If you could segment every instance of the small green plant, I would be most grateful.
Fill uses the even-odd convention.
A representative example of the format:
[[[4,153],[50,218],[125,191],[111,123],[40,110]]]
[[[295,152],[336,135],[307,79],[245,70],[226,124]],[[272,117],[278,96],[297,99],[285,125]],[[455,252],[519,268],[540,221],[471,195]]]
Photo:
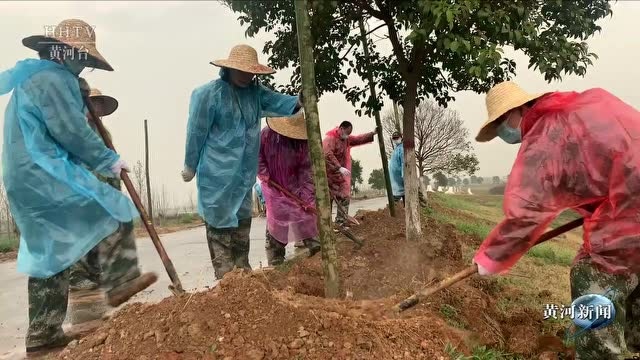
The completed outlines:
[[[440,312],[445,318],[445,319],[450,326],[457,328],[464,329],[466,328],[466,324],[459,318],[458,314],[458,310],[452,306],[448,304],[443,304],[440,308]]]

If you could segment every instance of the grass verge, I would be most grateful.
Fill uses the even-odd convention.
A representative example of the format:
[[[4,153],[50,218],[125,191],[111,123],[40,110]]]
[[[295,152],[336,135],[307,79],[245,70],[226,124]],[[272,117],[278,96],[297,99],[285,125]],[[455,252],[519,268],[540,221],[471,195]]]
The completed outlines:
[[[1,236],[0,234],[0,253],[5,253],[15,251],[17,251],[19,243],[19,238],[14,236],[2,234]]]

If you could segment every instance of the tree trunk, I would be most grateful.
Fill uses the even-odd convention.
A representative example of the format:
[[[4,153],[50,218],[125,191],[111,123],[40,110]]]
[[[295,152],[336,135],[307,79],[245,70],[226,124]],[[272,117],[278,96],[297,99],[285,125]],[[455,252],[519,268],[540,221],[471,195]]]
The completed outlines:
[[[325,288],[325,296],[329,298],[339,298],[340,292],[339,269],[334,235],[332,230],[331,215],[331,207],[324,154],[322,147],[322,142],[319,119],[315,81],[313,50],[307,0],[295,0],[295,5],[297,33],[301,72],[301,79],[309,147],[315,188],[317,216],[322,255],[322,260]]]
[[[397,132],[401,132],[400,121],[398,109],[397,104],[394,100],[393,102],[393,104],[395,123],[395,127]]]
[[[419,207],[418,188],[419,190],[416,161],[415,146],[415,116],[417,92],[417,74],[409,74],[405,82],[407,86],[407,90],[404,102],[403,126],[404,166],[405,202],[405,211],[406,233],[407,241],[422,241],[422,234]]]
[[[146,178],[147,200],[147,207],[149,215],[149,219],[153,224],[153,209],[151,195],[150,175],[149,164],[149,153],[148,132],[147,121],[145,118],[144,122],[145,140],[145,174]]]
[[[389,210],[392,217],[396,217],[395,207],[395,203],[392,191],[391,183],[389,174],[388,163],[385,147],[382,124],[379,112],[375,110],[374,115],[376,123],[379,148],[382,163],[385,182],[385,186],[387,194]],[[362,16],[359,21],[359,24],[361,36],[361,40],[366,61],[369,59],[369,52],[366,33]],[[373,75],[369,69],[367,76],[370,90],[370,95],[373,99],[377,98],[375,89],[375,85]]]

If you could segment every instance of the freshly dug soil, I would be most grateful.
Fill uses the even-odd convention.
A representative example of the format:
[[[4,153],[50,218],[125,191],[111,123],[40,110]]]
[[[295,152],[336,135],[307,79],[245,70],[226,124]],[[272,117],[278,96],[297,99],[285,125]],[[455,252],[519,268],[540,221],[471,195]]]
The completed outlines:
[[[461,244],[472,240],[457,232],[453,226],[445,226],[427,218],[423,219],[424,242],[410,244],[404,240],[404,215],[400,212],[395,220],[382,210],[358,214],[361,225],[352,228],[352,232],[364,239],[365,245],[357,250],[353,242],[341,237],[338,242],[339,263],[343,294],[341,299],[325,299],[320,254],[297,261],[290,267],[249,272],[237,270],[226,275],[216,288],[209,291],[168,298],[157,304],[133,304],[120,311],[102,328],[92,335],[72,344],[59,356],[68,359],[364,359],[448,359],[444,349],[448,343],[467,353],[476,345],[484,344],[527,356],[542,352],[536,339],[540,335],[542,326],[542,311],[526,309],[506,315],[498,311],[497,299],[504,295],[517,296],[517,290],[501,288],[494,280],[473,278],[436,294],[415,307],[400,314],[391,312],[392,306],[414,292],[467,266],[462,259]]]

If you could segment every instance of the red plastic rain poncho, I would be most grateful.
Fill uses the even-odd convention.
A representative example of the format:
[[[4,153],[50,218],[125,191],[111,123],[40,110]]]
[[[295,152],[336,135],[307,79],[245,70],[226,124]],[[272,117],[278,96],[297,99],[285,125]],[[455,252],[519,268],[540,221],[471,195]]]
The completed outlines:
[[[351,171],[351,158],[350,153],[351,147],[358,146],[373,142],[374,138],[375,132],[354,136],[350,136],[345,140],[341,139],[340,134],[340,128],[338,127],[326,133],[326,137],[323,141],[323,148],[325,155],[326,167],[327,175],[331,196],[346,199],[350,198],[351,176],[343,176],[339,171],[341,166]]]
[[[258,176],[262,179],[269,179],[275,182],[296,196],[310,207],[314,207],[315,197],[311,166],[307,141],[288,138],[280,135],[266,126],[261,133],[261,143],[258,161]],[[304,210],[296,201],[291,199],[265,181],[261,184],[267,211],[267,230],[275,239],[284,244],[306,239],[316,238],[318,234],[316,215],[312,212]]]
[[[582,93],[570,92],[552,93],[542,98],[525,114],[521,125],[523,140],[506,188],[504,202],[505,220],[494,229],[483,243],[474,258],[477,263],[493,272],[505,272],[527,252],[558,214],[567,209],[574,209],[584,216],[584,243],[575,260],[588,257],[603,271],[616,274],[624,274],[640,272],[640,135],[640,113],[605,90],[592,89]]]

